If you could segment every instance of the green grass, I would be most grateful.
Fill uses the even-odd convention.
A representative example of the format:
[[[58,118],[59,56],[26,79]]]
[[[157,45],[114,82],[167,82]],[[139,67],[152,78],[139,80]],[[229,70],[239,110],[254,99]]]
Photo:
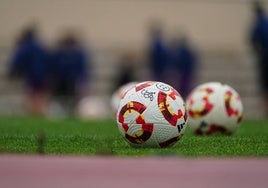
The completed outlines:
[[[134,148],[128,145],[119,133],[116,124],[113,120],[91,121],[84,121],[75,119],[51,120],[41,118],[21,117],[0,117],[0,153],[23,153],[32,154],[42,152],[49,154],[87,155],[109,155],[132,156],[151,156],[149,155],[172,156],[210,157],[255,156],[268,156],[268,120],[244,121],[236,132],[231,136],[216,135],[212,136],[195,136],[188,129],[181,140],[172,147],[163,149],[145,148]]]

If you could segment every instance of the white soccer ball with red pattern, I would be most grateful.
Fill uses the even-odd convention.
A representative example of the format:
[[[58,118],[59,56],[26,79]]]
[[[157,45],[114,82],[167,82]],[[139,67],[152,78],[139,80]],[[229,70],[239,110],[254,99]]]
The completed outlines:
[[[234,89],[227,85],[216,82],[210,82],[201,85],[197,87],[191,92],[186,101],[186,103],[189,119],[188,124],[191,130],[195,131],[195,134],[202,135],[202,134],[209,135],[220,132],[221,133],[229,135],[235,132],[240,123],[242,119],[243,110],[243,106],[239,95]]]
[[[139,82],[130,82],[128,83],[127,83],[121,86],[113,93],[111,98],[110,103],[112,110],[113,115],[115,116],[117,112],[120,101],[124,95],[125,92],[136,85]]]
[[[187,114],[184,102],[181,96],[175,89],[168,85],[161,82],[148,81],[146,82],[139,83],[134,87],[126,92],[120,102],[117,114],[117,122],[120,133],[130,145],[134,146],[157,147],[167,147],[177,142],[182,136],[185,130],[186,126]]]

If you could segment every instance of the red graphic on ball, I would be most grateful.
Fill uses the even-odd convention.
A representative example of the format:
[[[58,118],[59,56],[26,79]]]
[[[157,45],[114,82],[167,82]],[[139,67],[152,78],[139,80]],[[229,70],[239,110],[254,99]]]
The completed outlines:
[[[167,97],[169,97],[173,100],[180,96],[178,92],[172,88],[171,93],[167,94],[161,91],[158,94],[158,106],[161,112],[164,117],[171,125],[176,126],[177,124],[178,118],[179,120],[182,116],[183,117],[185,121],[187,119],[186,112],[184,115],[181,109],[178,109],[177,114],[171,111],[171,109],[169,107],[168,100],[167,102]]]
[[[177,136],[168,140],[158,144],[161,146],[159,147],[163,148],[168,147],[174,144],[179,140],[181,139],[182,135],[178,135],[180,136]]]
[[[226,112],[229,117],[233,116],[237,116],[238,117],[237,122],[238,123],[240,123],[242,119],[242,116],[239,116],[239,111],[238,109],[234,109],[232,106],[231,100],[234,94],[233,95],[232,91],[228,90],[229,91],[226,91],[224,98],[225,102],[225,106]],[[238,95],[235,99],[239,101],[241,100],[239,96]]]
[[[149,81],[147,82],[146,82],[142,84],[136,86],[136,92],[137,92],[141,90],[154,84],[156,82]]]
[[[212,110],[214,106],[209,100],[209,95],[214,92],[213,91],[211,88],[203,88],[198,91],[204,91],[206,95],[202,98],[202,100],[204,103],[204,107],[202,109],[194,110],[191,108],[189,110],[189,115],[193,118],[198,118],[206,115]],[[190,96],[189,101],[191,107],[194,103],[195,102],[192,96]]]
[[[227,135],[231,135],[233,133],[224,127],[224,126],[216,124],[208,124],[204,122],[202,122],[200,126],[195,132],[195,134],[200,135],[211,135],[217,133],[219,133]],[[204,132],[203,128],[207,128],[206,129]]]
[[[138,144],[144,143],[146,141],[151,137],[153,130],[153,124],[151,123],[146,123],[143,118],[142,114],[145,110],[146,108],[147,107],[142,104],[138,102],[133,101],[126,104],[126,105],[121,108],[119,115],[118,120],[121,124],[125,132],[125,138],[131,142],[131,143]],[[142,125],[141,129],[136,133],[133,135],[128,134],[127,132],[129,128],[129,124],[128,123],[124,123],[125,117],[127,114],[128,113],[134,113],[132,112],[136,112],[139,114],[137,118],[135,120],[136,123]]]

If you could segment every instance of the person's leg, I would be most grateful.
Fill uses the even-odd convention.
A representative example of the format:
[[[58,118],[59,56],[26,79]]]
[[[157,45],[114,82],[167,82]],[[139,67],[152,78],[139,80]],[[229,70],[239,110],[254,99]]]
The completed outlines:
[[[265,111],[265,116],[267,119],[268,115],[268,93],[267,91],[264,95],[264,103],[265,107],[264,105]]]
[[[49,97],[50,99],[48,92],[44,90],[34,90],[28,89],[28,91],[26,93],[26,107],[29,113],[35,115],[45,115],[47,112],[48,107],[49,103]]]

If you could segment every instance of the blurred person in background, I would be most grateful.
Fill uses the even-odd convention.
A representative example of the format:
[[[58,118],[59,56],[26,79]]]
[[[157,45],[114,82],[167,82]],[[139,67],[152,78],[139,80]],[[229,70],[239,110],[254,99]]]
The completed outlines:
[[[165,82],[165,75],[164,77],[166,66],[167,66],[168,56],[168,49],[164,39],[163,32],[163,28],[161,23],[157,21],[155,21],[151,24],[150,29],[150,36],[149,53],[150,69],[152,72],[153,80],[156,81],[160,81]]]
[[[68,32],[63,35],[58,42],[57,46],[52,56],[53,69],[53,97],[57,100],[52,106],[53,110],[58,111],[53,113],[63,115],[73,115],[76,106],[78,101],[82,98],[88,95],[89,89],[89,55],[81,44],[79,40],[77,35],[72,32]]]
[[[38,37],[37,27],[36,24],[32,24],[25,28],[21,33],[16,44],[15,49],[12,55],[9,70],[9,76],[13,78],[21,78],[25,81],[26,97],[26,107],[29,112],[36,115],[43,115],[46,113],[49,101],[50,91],[51,91],[49,79],[50,77],[50,71],[48,51],[40,41]]]
[[[268,21],[263,5],[259,2],[257,1],[253,3],[253,9],[255,16],[252,28],[250,35],[250,40],[258,62],[258,69],[259,73],[260,83],[262,89],[265,106],[266,114],[267,117],[268,115]]]
[[[185,34],[180,33],[175,36],[171,42],[170,48],[169,63],[170,71],[174,72],[171,74],[172,78],[170,80],[170,81],[174,87],[182,96],[185,99],[193,87],[194,80],[197,61],[197,55],[194,49],[190,44],[189,40],[186,36]]]

